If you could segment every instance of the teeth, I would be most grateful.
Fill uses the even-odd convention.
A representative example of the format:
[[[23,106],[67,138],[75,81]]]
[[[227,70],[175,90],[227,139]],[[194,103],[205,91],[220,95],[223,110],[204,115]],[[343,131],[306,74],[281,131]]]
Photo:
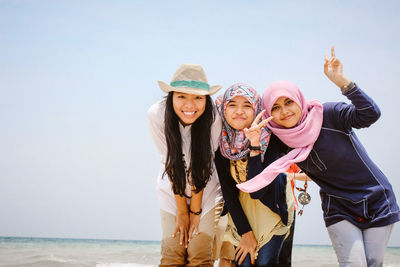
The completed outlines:
[[[190,115],[194,115],[195,112],[183,112],[184,114],[190,116]]]

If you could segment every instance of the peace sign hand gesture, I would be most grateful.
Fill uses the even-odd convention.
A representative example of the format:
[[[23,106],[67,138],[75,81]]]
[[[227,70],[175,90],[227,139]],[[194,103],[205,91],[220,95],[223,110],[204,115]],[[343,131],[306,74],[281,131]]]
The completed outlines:
[[[272,120],[273,118],[272,116],[268,118],[263,120],[259,123],[258,123],[261,119],[264,113],[265,113],[265,109],[257,115],[252,124],[250,128],[245,128],[244,130],[245,136],[249,139],[251,147],[252,146],[258,146],[260,145],[260,141],[262,130],[262,128],[266,126],[268,122]]]
[[[343,75],[343,66],[341,62],[337,57],[336,59],[334,47],[333,45],[331,48],[331,58],[328,58],[326,54],[325,54],[324,58],[325,56],[324,72],[327,77],[340,88],[349,84],[351,82],[350,81],[347,77]]]

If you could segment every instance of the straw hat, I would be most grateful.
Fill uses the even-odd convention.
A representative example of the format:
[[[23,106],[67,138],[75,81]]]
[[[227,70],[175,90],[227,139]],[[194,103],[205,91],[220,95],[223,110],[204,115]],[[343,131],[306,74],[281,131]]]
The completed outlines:
[[[173,91],[191,94],[200,95],[211,95],[215,93],[223,87],[220,85],[209,86],[207,78],[203,69],[200,64],[195,64],[185,63],[180,66],[175,73],[170,84],[161,81],[157,81],[161,90],[167,93]]]

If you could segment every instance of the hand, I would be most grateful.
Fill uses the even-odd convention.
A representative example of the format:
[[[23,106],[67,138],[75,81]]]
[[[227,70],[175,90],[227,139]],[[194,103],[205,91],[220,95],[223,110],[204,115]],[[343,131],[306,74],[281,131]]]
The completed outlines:
[[[184,245],[186,249],[187,247],[188,239],[189,219],[189,215],[188,213],[184,213],[178,212],[175,218],[175,229],[173,234],[172,237],[175,237],[177,233],[178,234],[180,235],[180,245]]]
[[[273,119],[273,117],[272,116],[258,123],[262,117],[266,110],[262,110],[256,117],[252,123],[250,128],[245,128],[244,130],[245,136],[249,139],[251,147],[252,146],[259,146],[260,144],[260,139],[262,131],[262,128],[266,126],[269,121]]]
[[[188,241],[189,243],[193,236],[194,235],[198,235],[199,233],[198,227],[200,222],[200,219],[201,215],[196,215],[191,213],[189,219],[190,217],[190,224],[188,237]]]
[[[325,53],[325,57],[324,72],[327,77],[340,88],[344,87],[343,86],[347,85],[351,82],[348,78],[343,75],[343,66],[339,59],[336,58],[335,53],[334,46],[332,46],[331,49],[331,58],[329,59]]]
[[[236,258],[235,256],[235,260],[240,266],[246,257],[250,252],[251,264],[255,265],[255,251],[257,247],[257,242],[254,236],[254,235],[253,231],[249,231],[241,236],[241,239],[238,247],[236,248],[235,252]]]

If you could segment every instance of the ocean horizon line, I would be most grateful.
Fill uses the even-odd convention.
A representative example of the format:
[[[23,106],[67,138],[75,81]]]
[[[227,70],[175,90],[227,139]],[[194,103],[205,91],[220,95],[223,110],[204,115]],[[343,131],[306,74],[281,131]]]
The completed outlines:
[[[0,236],[0,242],[9,240],[10,241],[14,240],[27,241],[32,240],[32,241],[36,240],[49,241],[70,241],[101,242],[110,242],[115,243],[120,242],[127,243],[131,242],[132,243],[155,244],[161,244],[161,240],[144,240],[122,239],[118,239],[96,238],[90,238],[68,237],[39,237],[19,236]],[[293,246],[304,247],[332,247],[332,244],[293,244]],[[386,248],[400,248],[400,246],[389,246]]]

